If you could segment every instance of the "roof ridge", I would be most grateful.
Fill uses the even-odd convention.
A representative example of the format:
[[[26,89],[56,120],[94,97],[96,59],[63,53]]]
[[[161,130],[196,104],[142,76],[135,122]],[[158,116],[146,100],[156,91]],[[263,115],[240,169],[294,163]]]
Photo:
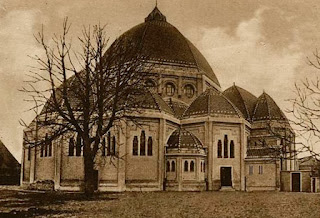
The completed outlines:
[[[268,100],[267,96],[268,98],[267,93],[263,92],[263,94],[265,98],[266,104],[267,104],[268,116],[269,120],[271,120],[270,106]]]
[[[247,116],[249,119],[250,120],[251,119],[251,115],[250,114],[246,103],[238,88],[241,88],[239,87],[234,84],[234,86],[236,90],[240,96],[241,99],[244,105],[246,110]]]
[[[233,108],[238,114],[238,115],[240,118],[244,116],[243,115],[239,109],[225,96],[221,91],[219,94],[220,95],[226,100],[227,100],[227,101]]]

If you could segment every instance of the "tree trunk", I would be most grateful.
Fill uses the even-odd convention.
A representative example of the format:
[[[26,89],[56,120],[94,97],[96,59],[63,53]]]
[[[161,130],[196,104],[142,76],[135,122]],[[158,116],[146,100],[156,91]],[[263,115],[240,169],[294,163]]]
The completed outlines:
[[[91,153],[90,145],[87,145],[84,141],[84,191],[86,196],[89,197],[93,196],[93,195],[95,188],[94,166],[94,159],[92,154]]]

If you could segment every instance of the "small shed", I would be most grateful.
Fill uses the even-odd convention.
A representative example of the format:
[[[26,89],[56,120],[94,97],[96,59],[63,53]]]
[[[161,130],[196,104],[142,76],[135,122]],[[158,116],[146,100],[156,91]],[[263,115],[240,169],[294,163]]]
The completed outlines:
[[[317,182],[318,181],[312,179],[313,171],[309,170],[300,170],[298,171],[281,171],[281,191],[292,192],[311,192],[312,190],[312,183],[316,184]]]

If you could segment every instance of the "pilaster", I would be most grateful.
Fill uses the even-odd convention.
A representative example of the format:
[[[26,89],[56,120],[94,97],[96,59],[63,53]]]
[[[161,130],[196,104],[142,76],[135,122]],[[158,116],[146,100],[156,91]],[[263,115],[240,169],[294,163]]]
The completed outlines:
[[[62,150],[64,147],[64,138],[62,135],[61,138],[62,139],[55,141],[54,146],[54,156],[55,168],[54,185],[54,189],[56,190],[60,188],[61,176],[61,168],[62,162],[61,164],[62,158]]]
[[[159,186],[160,190],[163,190],[163,183],[165,175],[165,161],[164,154],[165,156],[164,150],[166,142],[165,143],[166,137],[166,123],[165,119],[161,118],[159,124],[159,135],[158,154],[158,170]]]
[[[246,153],[245,155],[246,148],[245,150],[246,143],[245,124],[243,123],[241,123],[240,128],[240,150],[239,148],[240,156],[240,189],[244,191],[245,189],[245,159]]]
[[[119,155],[118,162],[118,176],[117,174],[118,182],[118,187],[120,191],[125,191],[125,184],[126,170],[126,166],[125,159],[119,157],[125,157],[127,153],[126,152],[128,151],[126,151],[128,135],[127,126],[126,122],[124,122],[121,124],[121,128],[119,132],[118,147],[118,157]]]

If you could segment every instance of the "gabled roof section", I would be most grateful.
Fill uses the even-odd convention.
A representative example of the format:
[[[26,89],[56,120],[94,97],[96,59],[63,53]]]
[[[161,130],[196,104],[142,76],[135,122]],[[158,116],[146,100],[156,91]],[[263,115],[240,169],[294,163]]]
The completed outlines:
[[[0,140],[0,169],[16,169],[20,167],[20,165],[19,163],[10,152],[2,142]]]
[[[224,91],[223,94],[239,109],[247,120],[251,120],[252,118],[253,112],[257,101],[257,97],[252,94],[246,90],[242,88],[235,85],[232,86]]]
[[[252,119],[252,121],[269,120],[286,121],[288,122],[287,118],[275,102],[267,93],[263,92],[263,94],[259,96],[254,111]]]
[[[217,91],[211,88],[209,88],[194,100],[186,111],[184,112],[183,117],[185,118],[193,116],[219,116],[223,115],[225,116],[244,117],[241,113],[231,101],[220,92]]]

